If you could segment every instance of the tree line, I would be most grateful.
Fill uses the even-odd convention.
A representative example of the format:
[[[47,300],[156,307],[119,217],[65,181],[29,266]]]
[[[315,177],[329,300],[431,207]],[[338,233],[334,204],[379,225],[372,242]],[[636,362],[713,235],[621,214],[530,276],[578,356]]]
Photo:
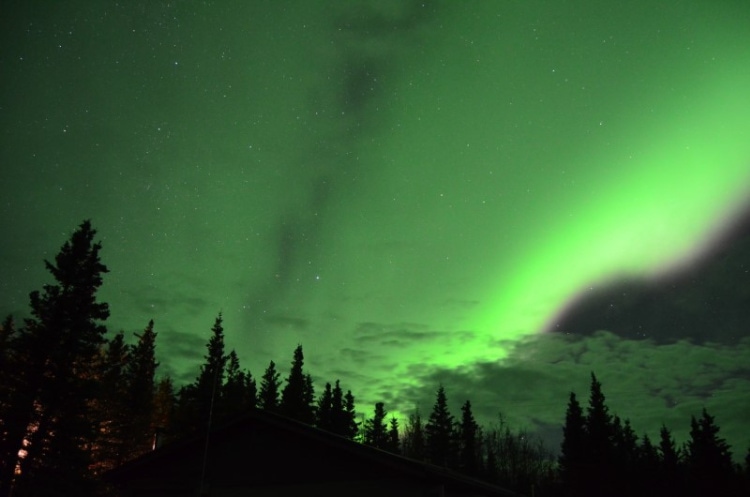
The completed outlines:
[[[588,406],[584,412],[574,392],[570,393],[563,430],[563,439],[559,461],[559,485],[565,495],[582,497],[606,495],[615,496],[660,496],[669,495],[692,496],[735,496],[750,495],[750,448],[745,458],[744,467],[734,463],[730,445],[719,435],[720,429],[713,416],[704,408],[699,416],[691,415],[689,439],[681,446],[677,445],[669,428],[662,424],[657,440],[652,441],[648,434],[637,436],[629,421],[611,413],[606,403],[601,384],[592,372]]]
[[[44,261],[55,282],[30,294],[30,317],[17,324],[10,315],[0,328],[0,497],[76,495],[111,495],[99,478],[104,472],[159,446],[184,437],[205,432],[210,426],[257,408],[273,412],[370,446],[443,467],[526,494],[578,496],[608,495],[745,495],[750,486],[750,451],[744,469],[733,464],[729,445],[718,435],[719,427],[706,411],[691,421],[690,441],[678,449],[667,427],[662,427],[659,443],[635,435],[630,422],[610,413],[600,386],[593,373],[589,403],[585,413],[572,392],[567,409],[559,458],[536,435],[509,427],[501,416],[490,426],[479,426],[467,398],[456,418],[451,414],[443,385],[438,387],[433,408],[425,420],[418,408],[402,422],[387,413],[385,404],[378,401],[368,419],[358,418],[354,395],[337,378],[316,395],[312,377],[305,369],[302,345],[296,347],[285,379],[271,360],[260,379],[241,367],[237,352],[225,349],[222,314],[215,318],[198,373],[193,383],[177,387],[168,376],[157,376],[155,324],[151,321],[129,341],[123,331],[109,336],[104,323],[109,315],[109,305],[97,300],[97,293],[108,270],[99,257],[101,246],[89,221],[84,221],[60,250],[53,262]]]

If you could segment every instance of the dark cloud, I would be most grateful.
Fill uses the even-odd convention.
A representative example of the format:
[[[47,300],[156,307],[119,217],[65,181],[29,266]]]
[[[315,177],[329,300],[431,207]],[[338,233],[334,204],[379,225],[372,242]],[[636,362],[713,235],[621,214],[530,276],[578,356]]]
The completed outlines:
[[[356,363],[364,364],[365,363],[376,359],[380,359],[380,354],[375,353],[370,350],[357,349],[353,348],[343,348],[338,351],[341,356]]]
[[[376,36],[384,36],[411,31],[420,26],[430,18],[435,12],[436,7],[435,2],[426,2],[422,0],[411,0],[395,2],[369,1],[355,3],[345,6],[336,18],[335,24],[337,29],[356,32]]]
[[[360,115],[368,109],[368,103],[380,93],[382,82],[383,65],[385,61],[370,57],[364,57],[362,58],[351,58],[344,64],[343,75],[342,106],[346,110]]]
[[[647,432],[654,439],[662,423],[670,427],[681,441],[688,436],[690,415],[697,415],[704,406],[717,418],[722,434],[741,453],[750,441],[747,435],[750,401],[750,338],[740,339],[733,347],[716,343],[695,343],[685,340],[660,346],[649,340],[629,340],[607,332],[598,332],[588,336],[543,334],[518,343],[506,359],[495,362],[484,362],[453,369],[412,366],[409,371],[418,382],[401,390],[392,400],[408,413],[416,405],[428,416],[439,384],[445,385],[452,414],[459,415],[461,403],[469,399],[477,418],[483,424],[494,422],[500,412],[511,426],[535,431],[546,439],[551,448],[559,448],[560,432],[570,391],[574,391],[584,407],[588,401],[590,373],[594,371],[601,382],[611,410],[624,418],[630,418],[637,433]]]
[[[692,266],[677,273],[659,279],[620,281],[601,288],[588,289],[550,327],[550,331],[588,335],[605,329],[625,338],[637,339],[648,338],[658,343],[668,343],[683,339],[690,339],[698,343],[715,342],[730,344],[750,335],[750,272],[750,212],[748,212]]]
[[[276,315],[267,316],[263,318],[264,323],[274,328],[290,328],[299,331],[304,331],[308,329],[310,325],[309,319],[291,316],[284,316],[276,314]]]
[[[170,376],[173,380],[174,384],[178,386],[191,383],[195,380],[199,367],[204,361],[204,355],[206,351],[206,345],[209,339],[208,330],[205,337],[198,336],[192,332],[180,331],[173,329],[159,329],[159,323],[155,322],[154,330],[157,334],[157,346],[156,353],[161,365],[157,372],[158,376]],[[177,365],[184,365],[179,369]]]
[[[340,67],[340,104],[342,112],[351,116],[348,120],[348,132],[357,135],[368,129],[380,111],[375,103],[382,100],[384,85],[398,68],[398,63],[404,54],[421,46],[419,29],[427,23],[434,12],[434,8],[427,8],[423,1],[409,1],[385,5],[381,2],[360,2],[354,6],[342,7],[334,17],[333,28],[341,40],[343,62]]]
[[[448,336],[446,332],[429,329],[426,325],[415,323],[406,323],[388,324],[367,322],[358,324],[355,333],[355,338],[358,343],[364,345],[375,345],[389,347],[400,347],[411,345],[416,342],[423,342],[427,344]],[[459,339],[462,332],[450,332],[451,339]]]
[[[337,378],[339,379],[341,388],[345,391],[352,388],[352,385],[357,384],[365,384],[372,383],[374,379],[371,375],[366,374],[356,371],[352,371],[347,369],[335,368],[328,371],[328,377],[322,381],[325,382],[327,381],[333,384]],[[321,392],[324,384],[316,384],[315,388],[320,390]],[[354,394],[358,394],[355,390]],[[359,410],[362,410],[360,406]]]
[[[190,316],[198,316],[207,306],[209,302],[199,297],[191,297],[175,294],[170,296],[162,294],[157,297],[155,293],[150,296],[145,294],[139,294],[134,300],[136,305],[136,309],[149,316],[158,315],[163,315],[164,312],[170,312],[178,308],[180,312]]]

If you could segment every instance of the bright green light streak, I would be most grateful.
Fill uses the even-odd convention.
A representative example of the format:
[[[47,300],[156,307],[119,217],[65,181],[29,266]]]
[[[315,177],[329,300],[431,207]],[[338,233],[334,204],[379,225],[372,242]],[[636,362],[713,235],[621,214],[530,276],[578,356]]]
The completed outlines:
[[[750,98],[747,91],[750,77],[738,78],[736,72],[716,86],[712,96],[698,91],[691,100],[674,103],[674,112],[654,130],[647,130],[635,141],[623,141],[619,152],[600,152],[593,163],[616,171],[592,198],[583,199],[575,207],[565,210],[575,215],[551,224],[545,236],[530,246],[521,266],[512,274],[499,275],[491,308],[477,318],[477,327],[499,336],[530,334],[543,329],[546,321],[568,300],[586,288],[622,276],[651,276],[685,264],[704,249],[723,222],[741,206],[748,192],[750,148],[747,137]],[[644,151],[635,158],[628,158],[628,151]]]

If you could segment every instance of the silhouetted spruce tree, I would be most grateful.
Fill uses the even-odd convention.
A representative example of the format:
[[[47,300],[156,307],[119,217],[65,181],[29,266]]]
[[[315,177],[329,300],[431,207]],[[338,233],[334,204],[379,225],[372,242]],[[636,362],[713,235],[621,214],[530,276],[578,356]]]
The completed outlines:
[[[359,431],[359,424],[356,420],[355,399],[350,390],[347,391],[344,397],[344,417],[342,427],[344,432],[343,435],[350,439],[354,439],[357,435]]]
[[[5,354],[11,338],[15,332],[15,325],[13,317],[9,313],[0,325],[0,357],[5,358]]]
[[[336,380],[335,385],[332,390],[331,395],[330,418],[330,431],[347,438],[352,439],[358,434],[358,425],[356,421],[356,415],[354,401],[354,397],[349,390],[344,394],[340,384],[340,380]]]
[[[364,421],[364,429],[363,440],[365,444],[385,450],[388,449],[388,441],[387,427],[385,419],[387,414],[382,401],[375,404],[373,417]]]
[[[30,443],[25,447],[28,454],[20,461],[21,473],[15,479],[13,496],[34,495],[84,494],[91,491],[92,482],[88,468],[91,462],[89,447],[95,439],[95,425],[89,417],[89,409],[98,392],[96,362],[106,331],[103,321],[109,316],[108,304],[97,302],[97,292],[102,283],[102,275],[109,271],[99,258],[100,244],[93,241],[96,233],[89,221],[84,221],[63,246],[53,262],[44,261],[56,284],[45,284],[42,292],[35,291],[30,294],[31,318],[26,320],[23,330],[13,341],[15,350],[24,350],[25,361],[21,384],[13,393],[10,411],[5,413],[1,459],[4,463],[0,477],[0,496],[9,495],[18,453],[25,439]]]
[[[254,408],[257,402],[257,394],[255,382],[251,375],[248,371],[241,369],[240,362],[235,350],[231,350],[228,356],[228,360],[226,370],[226,380],[222,388],[221,403],[220,413],[222,418],[226,418],[232,416],[242,413]]]
[[[558,460],[561,480],[565,494],[570,496],[581,495],[583,491],[584,482],[587,475],[589,464],[587,445],[586,420],[575,393],[571,392],[569,398],[563,430],[563,438],[561,446],[561,454]]]
[[[399,424],[397,418],[394,416],[392,416],[389,423],[388,435],[388,439],[387,450],[393,453],[397,454],[401,454],[400,443]]]
[[[404,429],[402,444],[403,452],[405,456],[413,459],[422,461],[426,459],[425,437],[424,432],[424,426],[419,409],[416,407],[414,413],[410,414]]]
[[[320,398],[319,397],[316,413],[315,427],[328,431],[332,431],[332,426],[333,394],[331,385],[328,381]],[[343,406],[340,404],[341,411],[343,412]],[[339,404],[341,401],[341,397],[339,397]],[[339,395],[341,393],[339,388]]]
[[[291,369],[289,375],[286,380],[286,384],[281,394],[281,400],[279,406],[279,412],[290,418],[309,424],[313,424],[314,420],[314,413],[313,402],[314,394],[310,377],[305,375],[303,371],[304,359],[302,346],[298,345],[295,349]]]
[[[601,388],[601,384],[592,371],[589,403],[586,420],[587,438],[587,452],[592,464],[587,480],[590,485],[590,492],[596,495],[612,494],[613,489],[613,483],[616,479],[615,470],[613,466],[613,421],[605,401],[605,397]]]
[[[31,410],[37,393],[30,388],[34,381],[39,381],[40,374],[35,367],[30,367],[32,350],[29,335],[23,327],[17,329],[9,319],[5,324],[7,344],[5,348],[3,360],[0,364],[3,377],[0,383],[0,391],[2,395],[0,402],[0,496],[6,497],[11,491],[14,474],[18,459],[16,455],[26,434],[27,423],[33,418]]]
[[[636,491],[636,487],[641,474],[636,469],[638,458],[638,438],[631,426],[628,418],[624,422],[615,414],[612,419],[612,442],[611,479],[612,495],[630,495]]]
[[[660,462],[658,451],[651,441],[648,435],[645,433],[641,439],[641,443],[638,450],[638,457],[636,465],[635,463],[636,486],[634,494],[644,497],[664,495],[658,490],[658,481]]]
[[[197,414],[197,398],[194,384],[181,386],[176,393],[173,414],[168,432],[168,436],[169,440],[175,440],[192,435],[198,430]],[[203,423],[203,427],[207,426]]]
[[[154,331],[154,321],[150,320],[143,332],[135,335],[137,340],[131,351],[126,370],[128,392],[126,396],[131,416],[128,426],[128,436],[129,444],[127,458],[134,458],[148,451],[152,448],[155,431],[154,411],[155,377],[158,364],[155,357],[156,339],[157,335]]]
[[[266,369],[262,377],[258,399],[258,405],[260,408],[270,412],[278,412],[279,402],[280,375],[276,370],[275,363],[271,361]]]
[[[16,460],[12,458],[4,459],[12,450],[13,445],[7,436],[8,431],[13,429],[14,421],[10,417],[14,410],[13,400],[18,397],[18,390],[24,388],[23,365],[26,361],[19,352],[15,350],[13,346],[16,334],[16,327],[12,316],[8,315],[0,326],[0,478],[8,474],[12,475],[12,469],[8,466],[15,465]],[[4,482],[0,479],[0,488],[5,487]]]
[[[256,408],[258,404],[258,398],[257,385],[255,380],[249,371],[246,370],[244,376],[245,381],[245,385],[246,405],[251,409]]]
[[[613,418],[613,440],[614,444],[613,448],[615,463],[619,465],[628,466],[632,466],[638,458],[638,438],[631,426],[629,419],[625,419],[624,423],[616,414]]]
[[[479,427],[474,418],[471,408],[471,404],[468,399],[462,407],[462,416],[459,428],[459,456],[458,469],[471,476],[478,476],[481,456],[479,449]]]
[[[671,491],[678,495],[682,495],[684,489],[684,485],[682,477],[681,452],[677,447],[670,430],[663,424],[660,430],[660,436],[658,448],[660,462],[657,475],[657,492],[666,495]]]
[[[17,368],[13,350],[11,346],[16,332],[15,322],[12,315],[8,315],[0,326],[0,433],[4,432],[3,426],[4,426],[3,414],[8,407],[7,404],[9,402],[14,382],[16,378],[16,372]]]
[[[669,429],[664,425],[662,425],[660,432],[659,453],[660,451],[661,465],[666,472],[677,472],[681,456]]]
[[[426,453],[428,461],[434,464],[442,466],[454,467],[456,461],[455,440],[453,428],[453,417],[450,413],[447,404],[447,399],[443,386],[440,384],[436,396],[436,400],[428,421],[425,427],[425,433]]]
[[[174,428],[176,401],[173,382],[169,376],[165,376],[157,383],[154,400],[154,438],[152,446],[160,446],[164,443],[173,439],[174,433]]]
[[[730,448],[726,441],[718,435],[720,429],[713,418],[704,407],[700,418],[691,417],[691,424],[690,437],[686,445],[685,462],[694,495],[729,495],[734,483],[734,470]]]
[[[227,357],[224,353],[225,348],[222,322],[224,321],[220,312],[211,329],[212,334],[206,346],[208,352],[204,357],[205,361],[194,384],[196,407],[196,422],[199,430],[203,430],[207,426],[213,406],[221,402],[221,391],[224,381]]]
[[[348,422],[345,409],[345,403],[343,390],[341,388],[339,379],[337,379],[332,390],[331,399],[331,411],[330,415],[331,431],[338,434],[343,435],[348,432]]]
[[[316,411],[315,392],[312,377],[310,374],[306,374],[305,378],[303,394],[303,404],[307,411],[305,422],[311,425],[315,422]]]
[[[214,411],[221,403],[221,392],[224,380],[227,357],[224,353],[224,339],[221,313],[218,314],[211,330],[211,336],[206,345],[207,352],[205,356],[198,375],[192,384],[181,387],[178,393],[173,426],[176,438],[200,432],[205,432],[214,421]]]
[[[100,393],[90,407],[94,419],[97,424],[97,436],[92,446],[94,473],[101,473],[120,465],[127,459],[130,447],[129,428],[133,414],[128,397],[129,392],[127,374],[127,367],[130,360],[130,347],[124,342],[124,332],[119,332],[110,339],[100,361]]]

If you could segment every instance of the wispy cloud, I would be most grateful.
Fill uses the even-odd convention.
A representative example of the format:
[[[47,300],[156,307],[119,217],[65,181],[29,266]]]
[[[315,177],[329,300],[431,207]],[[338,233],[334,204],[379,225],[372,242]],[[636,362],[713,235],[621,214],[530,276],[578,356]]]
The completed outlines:
[[[663,422],[673,430],[678,439],[684,440],[688,435],[690,415],[697,415],[704,406],[716,417],[724,435],[741,454],[750,442],[747,415],[750,409],[750,339],[743,339],[734,347],[717,344],[694,344],[686,340],[666,345],[656,345],[650,340],[627,340],[606,332],[599,332],[589,337],[555,334],[538,335],[518,343],[505,360],[494,362],[484,362],[456,369],[415,366],[409,369],[418,382],[399,391],[400,405],[416,404],[429,414],[438,384],[445,385],[453,413],[458,415],[460,405],[467,399],[471,400],[476,416],[484,423],[492,422],[500,411],[512,425],[540,430],[555,444],[560,441],[550,436],[550,427],[561,427],[570,390],[576,392],[582,405],[588,402],[590,373],[594,371],[601,382],[611,410],[624,418],[630,418],[634,427],[640,434],[647,432],[654,438]]]

